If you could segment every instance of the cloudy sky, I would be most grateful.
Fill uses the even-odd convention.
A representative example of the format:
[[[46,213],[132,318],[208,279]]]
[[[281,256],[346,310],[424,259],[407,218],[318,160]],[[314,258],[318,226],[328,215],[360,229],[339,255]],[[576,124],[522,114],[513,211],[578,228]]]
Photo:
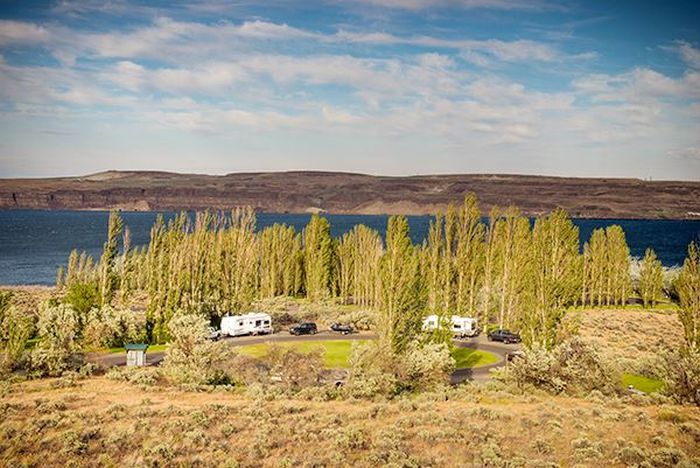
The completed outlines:
[[[500,0],[374,0],[186,2],[82,1],[38,2],[0,2],[0,177],[74,175],[113,169],[150,169],[219,174],[241,171],[305,169],[334,170],[394,175],[446,173],[511,173],[700,180],[700,2]]]

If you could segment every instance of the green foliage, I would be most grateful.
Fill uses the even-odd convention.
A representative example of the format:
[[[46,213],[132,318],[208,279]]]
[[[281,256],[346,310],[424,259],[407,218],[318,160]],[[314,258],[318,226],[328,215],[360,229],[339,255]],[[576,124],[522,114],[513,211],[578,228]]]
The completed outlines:
[[[521,319],[523,325],[522,336],[524,344],[530,348],[538,347],[547,350],[551,349],[555,346],[558,327],[566,308],[575,302],[580,290],[580,270],[581,258],[579,254],[578,228],[576,228],[563,210],[556,210],[549,215],[538,218],[535,223],[532,236],[531,261],[533,272],[530,303],[524,307]]]
[[[213,342],[207,339],[209,322],[204,316],[193,314],[176,314],[169,323],[169,331],[172,339],[166,351],[162,368],[163,374],[173,382],[179,384],[186,384],[203,385],[213,383],[221,374],[230,355],[230,346],[223,342]]]
[[[71,306],[64,304],[53,306],[44,305],[39,312],[38,331],[40,340],[37,346],[32,352],[31,359],[33,368],[49,375],[60,375],[63,371],[77,368],[82,362],[81,350],[79,336],[81,331],[79,314]]]
[[[651,307],[655,306],[658,300],[663,295],[663,268],[661,263],[658,259],[653,249],[647,249],[641,265],[639,283],[639,294],[642,299],[644,307]]]
[[[339,295],[345,302],[351,302],[365,307],[377,305],[377,281],[380,259],[383,252],[382,240],[379,233],[363,225],[357,225],[349,232],[344,235],[337,244],[337,254],[338,266],[336,272]]]
[[[112,210],[109,215],[107,239],[103,247],[103,251],[99,267],[99,281],[100,305],[106,305],[110,303],[113,297],[115,289],[117,285],[118,278],[115,272],[115,263],[118,253],[118,240],[123,228],[123,222],[117,210]]]
[[[327,219],[314,214],[303,233],[304,253],[304,266],[306,293],[308,298],[314,301],[319,301],[330,297],[331,291],[331,277],[333,258],[332,240],[330,234],[330,225]]]
[[[417,337],[421,330],[424,302],[419,265],[419,257],[409,237],[408,222],[404,216],[393,216],[389,218],[386,236],[386,252],[380,261],[379,294],[379,313],[377,327],[380,341],[387,346],[396,354],[401,354],[412,341]]]
[[[83,331],[83,339],[86,345],[93,348],[103,348],[122,347],[126,343],[142,342],[145,338],[145,318],[143,315],[127,309],[116,309],[110,306],[106,306],[99,309],[92,309],[88,315],[85,327]]]
[[[64,302],[69,305],[78,313],[81,318],[86,317],[90,310],[99,306],[100,298],[97,282],[72,282],[68,287],[64,298]]]
[[[11,303],[11,293],[7,292],[0,292],[0,375],[5,371],[11,371],[19,365],[32,330],[31,318]]]
[[[675,287],[680,300],[680,308],[678,316],[684,327],[684,334],[687,347],[696,352],[700,352],[700,252],[696,243],[691,243],[688,249],[688,255],[684,262],[683,267],[676,281]]]
[[[626,241],[624,232],[620,226],[614,225],[604,229],[600,228],[594,230],[588,243],[584,246],[581,302],[600,305],[624,305],[631,294],[630,261],[630,253]]]

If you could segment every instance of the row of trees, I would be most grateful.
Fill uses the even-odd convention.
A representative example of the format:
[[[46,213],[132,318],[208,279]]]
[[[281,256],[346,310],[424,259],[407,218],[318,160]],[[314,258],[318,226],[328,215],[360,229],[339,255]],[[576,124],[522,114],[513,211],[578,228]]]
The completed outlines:
[[[67,270],[59,272],[58,284],[70,294],[89,299],[79,307],[102,306],[118,301],[126,302],[135,290],[148,294],[149,335],[157,342],[168,338],[167,323],[176,311],[195,312],[213,317],[248,309],[255,300],[279,296],[299,296],[318,303],[332,298],[393,314],[395,301],[408,300],[418,316],[431,313],[446,317],[453,314],[476,316],[481,322],[522,329],[529,338],[550,344],[552,337],[542,338],[543,329],[551,328],[565,308],[580,304],[617,305],[625,303],[632,293],[629,252],[622,229],[618,226],[595,230],[580,254],[578,229],[561,209],[535,220],[534,224],[515,207],[491,210],[487,223],[483,222],[476,197],[470,194],[459,207],[450,207],[432,222],[427,239],[418,246],[411,242],[405,217],[390,217],[384,243],[378,232],[360,224],[339,239],[331,238],[329,220],[315,214],[301,234],[287,225],[275,225],[256,232],[254,211],[240,208],[227,215],[202,212],[192,218],[183,213],[166,224],[160,216],[151,230],[149,245],[131,249],[129,235],[116,211],[110,214],[107,241],[99,263],[75,251],[70,256]],[[659,298],[663,282],[660,264],[650,250],[643,262],[638,288],[646,306]],[[408,281],[411,291],[396,292]],[[121,254],[117,243],[123,237]]]

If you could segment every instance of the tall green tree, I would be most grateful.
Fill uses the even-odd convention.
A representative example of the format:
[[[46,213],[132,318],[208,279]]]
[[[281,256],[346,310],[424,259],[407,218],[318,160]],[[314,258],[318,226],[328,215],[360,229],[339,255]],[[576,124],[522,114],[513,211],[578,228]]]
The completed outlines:
[[[550,214],[537,219],[532,233],[531,264],[533,269],[530,304],[523,308],[522,324],[523,323],[522,335],[524,343],[528,348],[537,347],[549,350],[555,346],[557,333],[561,319],[567,307],[576,301],[580,290],[580,262],[578,229],[571,221],[565,211],[558,209]]]
[[[661,262],[657,257],[653,249],[647,248],[641,265],[639,283],[639,293],[642,299],[644,308],[656,305],[657,301],[663,292],[663,268]]]
[[[313,214],[303,233],[304,265],[306,292],[309,299],[313,301],[319,301],[328,298],[331,294],[331,280],[333,257],[332,240],[330,234],[330,225],[327,219],[322,217],[317,214]]]
[[[517,319],[517,315],[524,301],[530,279],[530,271],[532,264],[530,260],[530,250],[531,236],[529,219],[521,214],[517,207],[509,207],[503,214],[502,218],[497,221],[495,229],[500,233],[496,237],[496,276],[495,287],[498,292],[496,301],[497,305],[497,317],[499,328],[510,327]]]
[[[688,253],[676,282],[676,288],[680,301],[680,308],[678,315],[684,329],[684,334],[687,347],[696,353],[700,353],[700,251],[697,243],[693,242],[688,246]]]
[[[99,281],[100,301],[101,305],[109,304],[112,300],[118,279],[115,270],[115,263],[118,253],[118,241],[124,225],[121,217],[118,211],[112,210],[109,215],[108,226],[107,239],[103,247],[103,251],[100,262],[100,272]]]
[[[391,216],[388,221],[386,236],[386,251],[380,262],[379,310],[378,331],[380,342],[390,348],[395,355],[403,353],[420,332],[425,303],[421,282],[419,256],[410,239],[407,219],[402,216]]]
[[[476,196],[471,192],[466,197],[459,211],[459,226],[457,230],[457,243],[455,255],[456,282],[455,293],[456,308],[458,315],[475,316],[477,309],[479,292],[483,281],[485,238],[486,227],[481,221],[481,214]]]

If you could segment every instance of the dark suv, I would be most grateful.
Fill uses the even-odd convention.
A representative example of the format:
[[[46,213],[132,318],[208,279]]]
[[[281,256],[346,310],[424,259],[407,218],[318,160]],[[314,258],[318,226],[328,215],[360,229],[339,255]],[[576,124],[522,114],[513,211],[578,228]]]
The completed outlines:
[[[507,330],[498,329],[488,334],[488,341],[498,341],[502,342],[506,344],[513,343],[518,343],[522,340],[518,334],[511,332]]]
[[[291,335],[317,334],[318,330],[316,324],[312,322],[307,322],[292,326],[289,331]]]

